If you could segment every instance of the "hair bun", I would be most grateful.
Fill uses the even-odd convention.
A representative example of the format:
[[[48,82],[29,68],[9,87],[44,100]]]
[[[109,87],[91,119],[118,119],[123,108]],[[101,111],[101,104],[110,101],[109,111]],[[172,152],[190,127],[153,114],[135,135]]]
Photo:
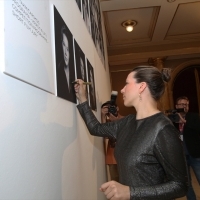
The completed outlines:
[[[163,81],[168,82],[169,82],[169,81],[171,78],[171,68],[163,68],[161,72]]]

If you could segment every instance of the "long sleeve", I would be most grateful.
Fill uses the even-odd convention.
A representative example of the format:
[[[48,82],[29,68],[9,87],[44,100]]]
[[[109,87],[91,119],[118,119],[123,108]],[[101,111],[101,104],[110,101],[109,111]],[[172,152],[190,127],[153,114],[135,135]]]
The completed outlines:
[[[186,123],[185,125],[186,127],[199,132],[200,135],[200,116],[196,113],[187,113],[186,116]]]
[[[187,113],[186,116],[186,123],[183,130],[183,135],[186,146],[189,153],[192,157],[199,158],[200,156],[200,118],[198,114],[196,113]]]
[[[88,129],[91,135],[102,137],[116,138],[117,136],[117,134],[118,128],[119,130],[122,125],[123,124],[119,122],[119,119],[117,123],[115,122],[111,122],[105,123],[103,124],[99,122],[91,110],[87,101],[81,104],[77,105],[77,107]]]
[[[177,134],[175,128],[168,124],[165,128],[160,131],[156,138],[154,145],[153,151],[158,162],[161,166],[160,170],[164,170],[166,178],[165,182],[150,186],[134,187],[130,187],[131,193],[131,200],[144,199],[158,199],[162,200],[167,199],[173,199],[181,197],[185,195],[187,191],[188,186],[188,182],[187,169],[184,155],[183,150],[180,139],[179,139]],[[159,172],[162,174],[162,171]],[[153,171],[150,173],[154,173]],[[154,164],[156,163],[151,163]]]

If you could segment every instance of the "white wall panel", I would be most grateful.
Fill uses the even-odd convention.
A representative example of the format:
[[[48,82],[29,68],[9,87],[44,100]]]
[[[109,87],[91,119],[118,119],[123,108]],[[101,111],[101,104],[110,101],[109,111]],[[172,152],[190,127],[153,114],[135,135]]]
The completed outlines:
[[[0,112],[2,116],[0,123],[0,175],[1,179],[0,184],[0,199],[25,200],[82,200],[106,199],[99,189],[100,185],[106,181],[106,173],[103,143],[103,139],[98,137],[94,137],[90,135],[78,112],[75,104],[60,98],[55,95],[55,65],[53,23],[53,18],[52,14],[53,4],[58,9],[70,30],[88,59],[94,67],[97,99],[97,110],[93,112],[100,120],[100,107],[102,102],[107,100],[110,96],[109,74],[103,65],[96,51],[95,47],[76,4],[76,0],[59,0],[45,1],[29,0],[31,1],[20,0],[32,8],[35,14],[41,18],[41,23],[48,34],[48,43],[45,43],[44,39],[34,36],[19,23],[11,13],[7,16],[9,9],[5,11],[3,8],[3,3],[13,4],[14,0],[6,1],[0,1],[0,13],[2,17],[6,16],[5,23],[5,40],[1,41],[0,52],[5,54],[0,61],[0,67],[2,70],[0,73]],[[2,37],[4,34],[4,27],[1,22],[0,31]],[[8,23],[14,26],[14,29],[10,28]],[[48,13],[50,8],[49,19],[47,19]],[[44,13],[40,10],[45,8]],[[23,33],[23,38],[19,35]],[[13,39],[11,33],[14,33]]]
[[[4,1],[5,3],[4,12],[5,10],[5,60],[6,64],[4,70],[4,72],[12,76],[35,86],[52,93],[55,93],[54,82],[51,45],[50,23],[49,0],[37,1],[11,0],[9,1]]]

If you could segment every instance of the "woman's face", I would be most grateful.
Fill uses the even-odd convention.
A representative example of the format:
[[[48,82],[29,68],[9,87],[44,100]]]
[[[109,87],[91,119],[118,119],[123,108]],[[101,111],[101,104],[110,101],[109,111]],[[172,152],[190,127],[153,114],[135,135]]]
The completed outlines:
[[[127,77],[125,86],[124,87],[121,91],[121,92],[123,95],[124,105],[128,107],[130,107],[134,106],[135,102],[139,99],[139,91],[140,83],[136,83],[136,79],[133,78],[135,73],[136,72],[131,72]]]

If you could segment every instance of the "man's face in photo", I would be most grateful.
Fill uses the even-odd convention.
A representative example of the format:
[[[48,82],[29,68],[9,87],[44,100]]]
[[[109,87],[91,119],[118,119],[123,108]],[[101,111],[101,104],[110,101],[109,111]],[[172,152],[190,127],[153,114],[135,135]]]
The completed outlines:
[[[84,81],[85,77],[84,64],[82,58],[80,56],[80,66],[82,79],[83,79]]]
[[[94,90],[94,81],[92,73],[92,71],[90,71],[90,75],[91,85],[92,90]]]
[[[70,58],[69,49],[69,43],[67,38],[65,34],[63,32],[63,39],[62,44],[63,52],[64,60],[67,67],[69,63],[69,56]]]

